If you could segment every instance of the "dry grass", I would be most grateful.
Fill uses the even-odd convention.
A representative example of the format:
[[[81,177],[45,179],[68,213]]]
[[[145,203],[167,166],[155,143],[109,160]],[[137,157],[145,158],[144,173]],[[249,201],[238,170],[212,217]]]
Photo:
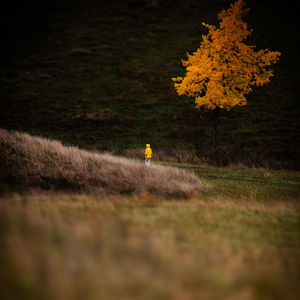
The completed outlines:
[[[5,164],[6,172],[1,168],[1,178],[18,186],[47,186],[49,191],[7,194],[0,196],[0,283],[0,299],[52,299],[61,300],[89,299],[169,299],[176,300],[209,299],[248,300],[283,299],[294,300],[299,299],[300,292],[299,287],[300,269],[299,252],[300,248],[299,173],[295,172],[256,169],[220,168],[197,165],[176,164],[178,168],[188,168],[203,178],[210,186],[210,192],[203,195],[175,201],[165,201],[165,195],[193,194],[182,189],[183,180],[191,180],[196,186],[203,187],[194,175],[169,168],[154,166],[147,169],[144,164],[106,154],[96,154],[69,147],[64,147],[60,143],[13,132],[1,131],[1,165]],[[145,193],[126,195],[119,195],[126,190],[120,187],[122,180],[133,176],[137,182],[143,182],[138,176],[154,176],[152,170],[161,174],[183,174],[173,180],[182,190],[158,189],[169,182],[158,182],[163,177],[155,177],[152,182],[155,186],[144,186]],[[106,195],[99,193],[67,193],[57,190],[65,188],[104,191]],[[108,187],[96,188],[102,182],[101,175],[113,180]],[[76,186],[77,175],[85,176],[81,185]],[[135,181],[132,185],[132,191],[137,190]],[[122,170],[115,173],[120,165]],[[116,193],[107,195],[107,191]],[[51,190],[51,183],[56,190]]]
[[[69,147],[63,146],[60,142],[32,136],[17,132],[0,129],[0,151],[1,181],[12,185],[14,183],[16,188],[20,187],[40,187],[46,189],[66,189],[90,191],[108,193],[152,193],[169,196],[189,196],[203,192],[207,189],[196,176],[189,172],[170,167],[154,165],[148,168],[140,162],[107,154],[101,154],[93,153],[73,147]]]
[[[229,149],[227,150],[216,150],[212,148],[203,149],[198,153],[194,150],[189,150],[178,148],[171,148],[169,149],[154,149],[153,154],[153,159],[156,161],[160,161],[174,163],[201,164],[207,164],[212,166],[223,167],[252,168],[276,169],[293,170],[299,170],[300,166],[294,162],[283,161],[272,159],[267,159],[250,155],[246,152]],[[125,157],[132,158],[143,158],[144,152],[144,148],[135,148],[131,149],[127,149],[122,153]]]
[[[190,201],[156,201],[154,196],[114,196],[104,199],[100,196],[51,194],[17,195],[0,199],[0,253],[2,292],[1,299],[54,299],[58,300],[89,299],[172,299],[177,300],[210,299],[246,300],[257,299],[299,299],[299,211],[292,203],[276,202],[269,204],[259,202],[209,201],[194,199]]]
[[[172,162],[181,163],[191,163],[193,164],[203,162],[203,161],[198,158],[196,154],[196,153],[182,149],[177,149],[173,148],[173,149],[166,150],[160,149],[156,149],[153,153],[153,160],[158,161]],[[143,158],[145,149],[143,148],[136,148],[132,149],[127,149],[123,152],[124,156],[131,158]]]

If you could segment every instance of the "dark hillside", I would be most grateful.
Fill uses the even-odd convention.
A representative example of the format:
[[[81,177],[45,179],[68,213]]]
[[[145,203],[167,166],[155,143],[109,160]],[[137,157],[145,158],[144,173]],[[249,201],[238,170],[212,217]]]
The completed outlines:
[[[193,99],[177,96],[170,78],[183,75],[180,59],[185,57],[185,53],[195,51],[200,44],[202,35],[207,33],[201,23],[217,24],[217,12],[229,7],[229,1],[215,0],[159,1],[159,7],[151,7],[151,1],[126,0],[120,1],[75,0],[71,1],[40,1],[14,2],[2,10],[1,22],[0,127],[19,130],[61,140],[65,143],[77,145],[84,148],[111,149],[135,148],[150,142],[154,149],[175,147],[190,149],[197,147],[203,152],[209,149],[211,130],[211,112],[194,110]],[[248,98],[248,106],[221,113],[218,134],[219,149],[234,153],[248,153],[255,157],[295,161],[299,155],[299,82],[299,36],[296,4],[289,6],[283,2],[275,5],[273,1],[245,1],[250,10],[247,19],[249,26],[254,30],[249,43],[254,44],[259,48],[268,48],[282,53],[279,63],[274,66],[275,74],[269,85],[256,89]]]

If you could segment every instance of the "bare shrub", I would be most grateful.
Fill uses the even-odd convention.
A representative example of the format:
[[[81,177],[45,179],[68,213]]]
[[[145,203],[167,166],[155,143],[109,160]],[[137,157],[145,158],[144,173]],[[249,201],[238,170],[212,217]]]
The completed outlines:
[[[183,196],[189,196],[203,192],[207,189],[195,175],[186,171],[170,167],[154,165],[148,168],[141,162],[128,159],[116,156],[106,153],[101,154],[97,153],[93,153],[70,146],[63,146],[60,142],[39,137],[35,137],[22,133],[0,129],[0,164],[2,171],[0,180],[6,182],[13,181],[17,186],[28,187],[41,187],[47,189],[62,189],[85,190],[107,193],[153,193],[162,195]]]
[[[104,109],[106,110],[101,110],[94,112],[83,114],[77,114],[73,116],[73,119],[78,120],[78,119],[87,120],[98,121],[102,121],[111,120],[116,118],[116,115],[109,109]]]
[[[91,54],[91,51],[87,49],[83,48],[74,48],[71,50],[71,54],[77,54],[84,55]]]

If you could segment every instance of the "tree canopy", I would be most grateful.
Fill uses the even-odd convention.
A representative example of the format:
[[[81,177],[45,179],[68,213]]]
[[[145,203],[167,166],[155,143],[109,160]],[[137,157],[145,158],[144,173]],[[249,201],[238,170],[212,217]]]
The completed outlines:
[[[172,78],[176,90],[179,95],[185,95],[195,98],[196,108],[204,107],[213,110],[217,108],[229,110],[236,105],[242,106],[246,105],[246,100],[245,95],[249,94],[252,90],[251,86],[261,86],[269,82],[274,73],[269,66],[279,60],[280,53],[266,49],[256,51],[255,46],[248,45],[244,42],[252,32],[247,26],[243,19],[249,9],[245,8],[245,4],[243,0],[238,0],[227,9],[218,14],[219,23],[219,28],[208,24],[202,23],[209,31],[207,35],[202,35],[202,41],[199,48],[192,54],[187,53],[187,60],[182,60],[182,64],[186,69],[186,73],[185,77]]]

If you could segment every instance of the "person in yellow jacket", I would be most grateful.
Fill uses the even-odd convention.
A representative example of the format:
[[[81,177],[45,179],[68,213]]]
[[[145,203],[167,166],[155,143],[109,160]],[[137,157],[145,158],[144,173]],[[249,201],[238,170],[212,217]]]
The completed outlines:
[[[150,166],[150,162],[152,153],[152,151],[150,147],[150,144],[146,144],[145,155],[145,162],[147,166]]]

